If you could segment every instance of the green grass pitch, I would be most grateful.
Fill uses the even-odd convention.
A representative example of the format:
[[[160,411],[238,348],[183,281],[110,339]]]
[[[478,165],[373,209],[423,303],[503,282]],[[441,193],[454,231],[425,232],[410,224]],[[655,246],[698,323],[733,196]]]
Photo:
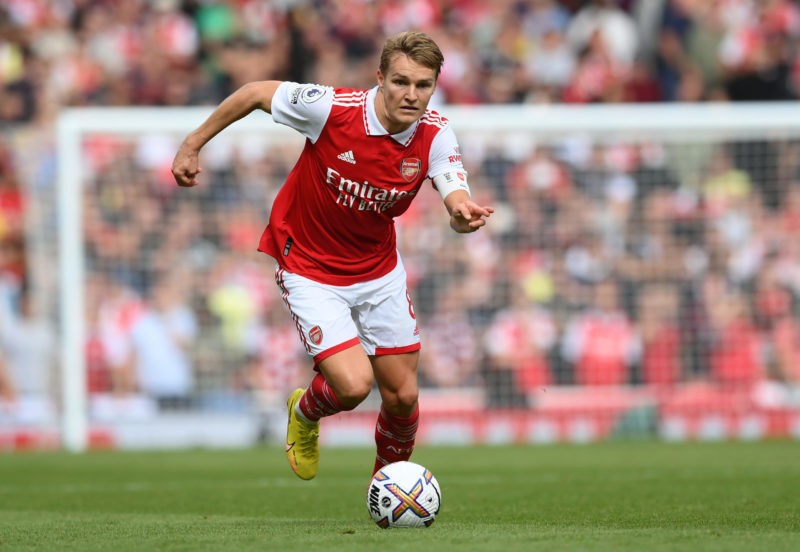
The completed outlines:
[[[173,452],[95,452],[77,456],[64,453],[21,453],[0,455],[0,551],[198,551],[203,550],[348,551],[443,550],[452,551],[741,551],[800,551],[800,441],[668,444],[651,442],[608,442],[603,444],[501,447],[419,447],[412,460],[430,467],[442,486],[443,502],[439,518],[429,529],[383,530],[373,524],[365,507],[365,493],[374,456],[370,449],[322,448],[320,475],[308,483],[293,476],[280,449],[272,447],[241,451],[200,450]]]

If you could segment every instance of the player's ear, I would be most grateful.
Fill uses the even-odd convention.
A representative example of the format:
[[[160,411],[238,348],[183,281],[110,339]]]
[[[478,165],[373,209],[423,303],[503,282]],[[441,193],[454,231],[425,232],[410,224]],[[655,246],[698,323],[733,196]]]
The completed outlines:
[[[384,77],[381,70],[379,69],[378,69],[376,74],[378,86],[382,88],[383,87],[385,78]]]

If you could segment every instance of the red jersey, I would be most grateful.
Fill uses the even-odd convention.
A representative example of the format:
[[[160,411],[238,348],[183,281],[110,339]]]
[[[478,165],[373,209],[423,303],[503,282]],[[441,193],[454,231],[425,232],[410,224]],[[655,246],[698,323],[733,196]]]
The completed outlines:
[[[641,343],[635,328],[623,313],[617,312],[588,311],[577,318],[568,326],[562,345],[564,356],[575,364],[575,380],[578,385],[618,385],[628,383],[628,366],[640,357]]]
[[[716,381],[729,384],[746,384],[753,383],[762,377],[766,372],[766,367],[762,359],[762,350],[763,346],[760,335],[755,327],[747,321],[742,319],[735,319],[720,329],[715,348],[712,352],[710,361],[712,374]]]
[[[377,278],[389,273],[397,264],[396,237],[393,219],[406,211],[425,180],[452,171],[466,180],[455,137],[446,120],[433,110],[426,110],[422,117],[406,131],[391,136],[381,125],[373,108],[377,89],[356,90],[283,82],[273,96],[271,113],[275,121],[296,129],[306,136],[305,148],[273,203],[268,225],[261,237],[259,250],[273,256],[285,270],[325,284],[348,285]]]

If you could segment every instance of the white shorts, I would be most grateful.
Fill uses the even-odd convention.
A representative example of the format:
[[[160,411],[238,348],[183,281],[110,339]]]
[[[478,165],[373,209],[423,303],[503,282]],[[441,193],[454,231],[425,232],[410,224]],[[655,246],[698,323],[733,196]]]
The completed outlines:
[[[396,354],[420,350],[420,335],[411,299],[407,289],[406,273],[402,263],[398,258],[397,266],[389,273],[377,279],[347,286],[322,284],[278,267],[276,271],[276,281],[297,328],[302,342],[310,356],[318,363],[331,355],[360,343],[368,355]]]

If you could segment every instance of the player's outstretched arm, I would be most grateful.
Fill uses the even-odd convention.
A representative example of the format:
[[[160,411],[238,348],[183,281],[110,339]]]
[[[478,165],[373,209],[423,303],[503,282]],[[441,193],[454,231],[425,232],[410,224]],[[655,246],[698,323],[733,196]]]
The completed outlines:
[[[459,233],[469,233],[477,230],[485,225],[489,216],[494,212],[494,208],[489,206],[481,206],[471,200],[469,195],[466,191],[458,190],[447,195],[444,201],[450,215],[450,225],[453,230]]]
[[[178,185],[184,187],[190,187],[198,184],[197,176],[203,171],[199,164],[199,153],[203,146],[220,132],[233,123],[257,109],[262,109],[270,114],[272,98],[281,81],[258,81],[246,84],[234,92],[219,104],[204,122],[196,129],[187,135],[175,155],[172,166],[172,173]]]

